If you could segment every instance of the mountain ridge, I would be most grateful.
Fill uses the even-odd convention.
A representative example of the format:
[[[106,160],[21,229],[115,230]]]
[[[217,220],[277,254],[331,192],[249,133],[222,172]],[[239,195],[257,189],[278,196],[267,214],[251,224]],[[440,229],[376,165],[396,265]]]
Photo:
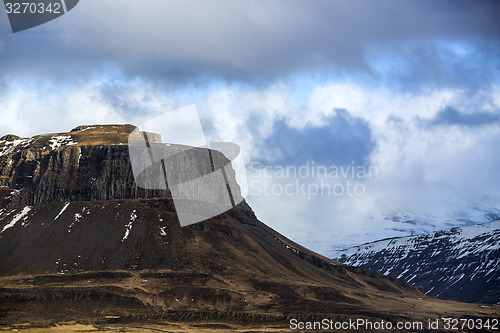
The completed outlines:
[[[499,274],[500,268],[498,259],[500,255],[500,220],[492,222],[469,226],[452,228],[428,234],[386,239],[360,245],[346,250],[338,260],[347,264],[376,270],[384,274],[404,279],[414,285],[423,286],[428,295],[445,299],[496,304],[500,303]]]

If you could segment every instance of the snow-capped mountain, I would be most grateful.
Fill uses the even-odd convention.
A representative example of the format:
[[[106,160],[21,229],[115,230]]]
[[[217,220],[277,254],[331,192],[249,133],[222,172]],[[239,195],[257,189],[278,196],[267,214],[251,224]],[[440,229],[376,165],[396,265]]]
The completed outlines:
[[[298,235],[290,235],[297,241],[330,258],[336,258],[341,256],[345,250],[362,244],[374,242],[383,239],[405,237],[431,233],[455,227],[462,227],[487,223],[500,220],[500,209],[486,205],[481,206],[471,202],[461,200],[456,202],[444,212],[433,212],[420,209],[401,209],[379,216],[372,216],[368,218],[368,223],[364,223],[362,228],[339,229],[333,228],[324,230],[322,239],[314,237],[305,230]]]
[[[500,220],[500,210],[493,207],[478,207],[468,202],[459,202],[461,209],[456,209],[446,214],[433,214],[423,211],[408,209],[401,210],[388,215],[383,219],[399,224],[399,226],[394,226],[393,230],[408,232],[412,235],[424,233],[428,233],[448,228],[467,226],[486,223],[498,220]]]
[[[349,248],[341,252],[340,261],[347,264],[376,270],[384,274],[403,279],[416,286],[422,286],[428,296],[451,300],[500,304],[500,220],[492,222],[478,225],[453,228],[432,233],[406,237],[386,239]]]

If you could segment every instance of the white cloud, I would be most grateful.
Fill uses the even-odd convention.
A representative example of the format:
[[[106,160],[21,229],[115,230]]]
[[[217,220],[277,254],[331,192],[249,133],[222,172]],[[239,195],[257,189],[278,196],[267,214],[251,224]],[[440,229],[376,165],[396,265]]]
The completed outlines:
[[[65,87],[39,80],[32,82],[22,80],[9,82],[6,89],[0,96],[0,116],[3,120],[0,124],[0,133],[10,133],[22,136],[32,136],[37,134],[68,131],[78,125],[89,124],[133,123],[138,124],[158,113],[173,109],[177,99],[155,91],[150,84],[141,82],[129,82],[125,84],[118,81],[114,84],[106,83],[99,79],[97,80]]]
[[[213,129],[207,133],[215,140],[232,141],[242,146],[248,159],[254,158],[259,153],[256,149],[257,144],[267,137],[272,134],[275,121],[286,116],[288,112],[296,107],[292,101],[290,88],[283,84],[277,84],[266,90],[232,88],[224,87],[210,91],[203,95],[199,103],[199,109],[205,119],[213,125]]]

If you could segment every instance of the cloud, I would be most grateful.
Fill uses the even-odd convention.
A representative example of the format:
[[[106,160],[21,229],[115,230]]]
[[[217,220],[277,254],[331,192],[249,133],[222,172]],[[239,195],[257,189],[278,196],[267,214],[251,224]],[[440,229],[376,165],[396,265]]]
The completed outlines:
[[[499,57],[500,53],[500,44],[496,40],[466,39],[457,39],[433,39],[422,41],[408,40],[385,48],[378,47],[369,50],[370,66],[373,77],[379,85],[383,85],[403,90],[411,91],[446,87],[451,88],[478,90],[493,83],[499,84],[500,68]]]
[[[447,106],[436,114],[435,118],[428,123],[432,126],[455,125],[469,127],[478,127],[486,125],[494,125],[500,122],[500,113],[480,112],[476,112],[467,114],[459,112],[454,108],[450,106]]]
[[[96,79],[82,84],[69,85],[63,86],[42,80],[27,81],[23,80],[14,80],[6,84],[6,89],[0,92],[0,112],[2,120],[0,124],[0,133],[10,133],[28,137],[38,134],[67,131],[79,125],[90,124],[131,123],[140,124],[145,120],[161,112],[174,109],[180,99],[156,91],[148,83],[131,81],[126,84],[119,81],[113,83]]]
[[[451,84],[473,85],[498,79],[500,28],[497,18],[498,3],[494,1],[481,1],[481,5],[472,5],[465,1],[442,1],[437,5],[431,1],[411,1],[402,6],[398,1],[386,0],[375,3],[360,1],[349,2],[325,0],[288,2],[284,0],[243,2],[221,1],[170,1],[148,0],[140,2],[103,0],[95,2],[82,3],[68,14],[43,26],[14,35],[2,33],[0,38],[5,45],[2,55],[2,72],[9,75],[36,74],[52,77],[85,76],[104,70],[108,64],[114,64],[128,75],[155,78],[173,85],[194,83],[199,85],[215,79],[231,82],[245,82],[259,86],[266,86],[291,75],[304,72],[323,73],[345,76],[356,76],[376,82],[384,82],[412,88],[425,83],[437,82]],[[37,62],[32,61],[32,54],[37,54]]]
[[[258,160],[273,164],[288,165],[294,165],[312,161],[325,165],[342,165],[349,164],[353,161],[362,165],[366,164],[370,154],[375,147],[367,121],[352,116],[344,109],[336,109],[330,116],[324,119],[320,125],[313,126],[309,125],[299,129],[291,127],[282,119],[277,120],[273,127],[273,133],[261,142],[259,149],[260,153]]]

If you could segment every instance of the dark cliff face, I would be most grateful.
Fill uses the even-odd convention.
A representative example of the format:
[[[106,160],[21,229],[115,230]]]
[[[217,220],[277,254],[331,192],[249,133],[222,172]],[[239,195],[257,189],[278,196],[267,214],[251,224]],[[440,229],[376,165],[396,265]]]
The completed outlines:
[[[0,161],[1,177],[1,186],[5,186],[10,191],[6,206],[11,207],[26,205],[41,205],[53,202],[68,200],[73,201],[86,201],[148,197],[148,192],[137,188],[134,184],[133,175],[128,162],[128,151],[126,146],[84,146],[80,147],[67,147],[46,153],[38,148],[30,148],[14,154]],[[167,196],[167,193],[157,193],[158,196]]]
[[[164,197],[170,197],[170,190],[146,190],[136,185],[131,167],[128,145],[128,136],[136,127],[129,125],[123,126],[85,126],[78,127],[69,133],[34,137],[28,140],[11,135],[0,138],[0,208],[41,205],[61,201],[83,201]],[[214,168],[230,163],[221,153],[212,150],[212,166],[203,159],[206,149],[196,148],[183,153],[183,157],[189,161],[177,169],[189,167],[204,169],[207,174]],[[169,181],[176,182],[176,178],[191,171],[182,169],[183,173],[169,173]],[[164,149],[178,152],[182,146],[170,145]],[[235,185],[234,172],[227,177]],[[176,169],[176,164],[171,169]]]

